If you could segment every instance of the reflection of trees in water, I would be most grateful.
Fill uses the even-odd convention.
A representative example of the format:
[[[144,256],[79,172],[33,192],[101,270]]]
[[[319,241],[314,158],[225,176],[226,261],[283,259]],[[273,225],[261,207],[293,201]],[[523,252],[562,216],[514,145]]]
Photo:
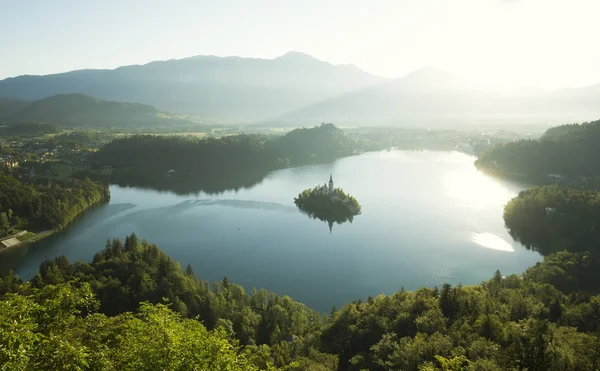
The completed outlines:
[[[306,214],[309,218],[313,219],[317,219],[327,223],[329,227],[331,233],[334,223],[340,225],[346,222],[352,223],[354,216],[352,213],[346,214],[338,212],[316,211],[310,211],[300,208],[299,208],[302,212]]]
[[[544,246],[544,242],[540,242],[540,236],[535,236],[525,231],[521,230],[509,229],[508,231],[513,240],[519,243],[523,246],[529,250],[535,251],[543,255],[546,255],[550,252],[545,250],[542,246]]]
[[[600,241],[599,237],[593,237],[588,233],[577,232],[570,236],[559,236],[553,232],[560,229],[555,226],[552,231],[542,229],[538,230],[533,227],[526,225],[507,230],[513,239],[513,240],[519,243],[529,250],[535,251],[545,256],[550,254],[567,250],[573,252],[584,251],[597,246]],[[569,230],[576,230],[574,227]]]
[[[227,191],[235,191],[250,188],[262,182],[267,173],[263,172],[228,172],[188,174],[175,173],[172,177],[167,177],[164,173],[138,172],[128,170],[116,174],[113,183],[122,186],[130,186],[153,189],[160,191],[170,191],[180,195],[197,194],[201,192],[208,194],[220,194]]]

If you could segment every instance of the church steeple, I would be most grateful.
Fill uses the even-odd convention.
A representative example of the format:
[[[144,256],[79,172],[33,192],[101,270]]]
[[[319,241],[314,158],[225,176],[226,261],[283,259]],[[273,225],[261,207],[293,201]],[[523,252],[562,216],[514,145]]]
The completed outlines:
[[[333,193],[333,191],[334,183],[332,179],[332,174],[330,174],[329,187],[329,193]]]

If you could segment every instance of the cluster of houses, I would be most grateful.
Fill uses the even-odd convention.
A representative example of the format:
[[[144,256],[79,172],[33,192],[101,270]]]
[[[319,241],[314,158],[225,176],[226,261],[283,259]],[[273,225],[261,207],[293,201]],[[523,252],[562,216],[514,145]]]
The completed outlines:
[[[10,169],[13,168],[17,168],[19,165],[19,161],[15,156],[8,154],[9,155],[4,155],[0,154],[0,166],[3,166]]]
[[[86,149],[78,149],[66,147],[60,144],[51,147],[47,143],[35,141],[29,142],[17,141],[13,141],[4,144],[4,146],[10,149],[9,153],[2,153],[0,146],[0,166],[2,166],[13,169],[23,165],[26,162],[34,162],[43,163],[52,160],[59,160],[70,165],[86,162],[91,154],[90,150]]]

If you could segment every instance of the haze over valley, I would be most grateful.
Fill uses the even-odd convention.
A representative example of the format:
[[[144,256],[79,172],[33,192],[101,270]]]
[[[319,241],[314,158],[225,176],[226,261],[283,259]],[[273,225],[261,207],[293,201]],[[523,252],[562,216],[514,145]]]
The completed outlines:
[[[346,126],[436,127],[493,126],[524,124],[546,125],[591,120],[600,115],[600,83],[580,88],[560,89],[551,91],[521,87],[506,89],[479,87],[445,71],[432,67],[425,67],[395,79],[389,79],[369,74],[352,65],[334,65],[299,52],[291,52],[273,59],[230,57],[198,56],[177,60],[159,61],[141,65],[126,66],[111,70],[81,70],[45,76],[19,76],[0,81],[0,99],[13,101],[0,105],[0,117],[11,118],[10,113],[23,103],[14,99],[29,101],[44,99],[57,95],[80,93],[104,100],[152,105],[158,109],[197,118],[209,123],[247,124],[292,127],[321,122],[332,122]],[[35,116],[23,115],[15,119],[40,119]]]

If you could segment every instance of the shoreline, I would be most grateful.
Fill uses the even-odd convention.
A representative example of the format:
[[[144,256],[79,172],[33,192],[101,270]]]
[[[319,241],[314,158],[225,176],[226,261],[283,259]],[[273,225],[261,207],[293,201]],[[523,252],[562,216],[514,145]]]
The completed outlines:
[[[45,238],[49,237],[71,225],[74,222],[83,214],[92,209],[103,204],[107,204],[110,200],[110,196],[107,200],[102,200],[95,203],[87,207],[75,215],[68,223],[63,226],[35,233],[35,236],[32,237],[15,245],[7,247],[0,249],[0,254],[6,251],[15,249],[23,247],[31,243],[37,242]]]
[[[60,228],[54,228],[56,229],[47,230],[40,232],[36,233],[35,236],[24,241],[20,241],[18,244],[7,247],[0,249],[0,254],[1,254],[7,251],[13,250],[19,248],[21,248],[31,243],[33,243],[43,239],[52,235],[61,230]]]
[[[559,181],[553,181],[546,176],[529,176],[525,174],[512,173],[503,171],[485,166],[479,166],[475,165],[478,171],[493,178],[503,181],[513,182],[525,185],[529,188],[540,186],[547,186],[556,185],[565,186],[578,189],[593,190],[597,189],[600,185],[596,177],[590,180],[586,179],[582,176],[572,176]]]
[[[17,247],[31,243],[36,242],[44,238],[48,237],[61,230],[60,228],[56,228],[54,229],[48,230],[37,233],[35,234],[37,235],[27,240],[20,243],[19,245],[15,246],[16,247]]]

